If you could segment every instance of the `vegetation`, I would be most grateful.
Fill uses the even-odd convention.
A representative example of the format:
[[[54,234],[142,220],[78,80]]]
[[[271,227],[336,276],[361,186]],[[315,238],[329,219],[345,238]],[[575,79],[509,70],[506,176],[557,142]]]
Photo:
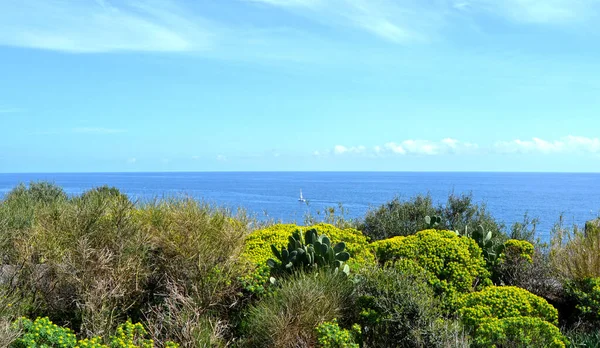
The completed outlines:
[[[13,347],[367,347],[431,347],[594,347],[600,344],[597,328],[600,323],[600,223],[591,220],[585,227],[557,225],[550,244],[545,245],[535,240],[536,220],[529,217],[507,229],[468,195],[450,195],[446,203],[435,207],[429,195],[393,201],[369,211],[363,220],[345,220],[343,207],[306,217],[306,226],[257,221],[240,212],[235,213],[189,199],[164,200],[143,204],[133,202],[116,188],[100,187],[72,197],[49,182],[18,186],[0,200],[0,346]]]

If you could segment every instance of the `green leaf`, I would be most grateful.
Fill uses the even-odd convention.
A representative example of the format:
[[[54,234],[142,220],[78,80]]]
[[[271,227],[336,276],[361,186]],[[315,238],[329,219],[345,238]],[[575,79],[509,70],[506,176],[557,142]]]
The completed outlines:
[[[344,242],[339,242],[333,248],[335,253],[339,253],[345,250],[346,246]]]
[[[276,262],[272,259],[268,259],[266,263],[267,263],[267,265],[271,268],[276,268]]]
[[[281,254],[277,248],[274,244],[271,244],[271,249],[273,253],[277,259],[281,260]]]
[[[347,252],[342,252],[336,255],[336,259],[340,261],[344,261],[344,262],[349,260],[350,256],[351,255]]]

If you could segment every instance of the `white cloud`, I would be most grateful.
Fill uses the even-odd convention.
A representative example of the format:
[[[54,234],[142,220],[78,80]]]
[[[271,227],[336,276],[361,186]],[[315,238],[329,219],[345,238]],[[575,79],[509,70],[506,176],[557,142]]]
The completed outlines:
[[[373,147],[371,153],[377,155],[389,154],[404,155],[436,155],[452,153],[461,153],[472,152],[478,148],[477,144],[466,142],[462,142],[458,140],[450,138],[445,138],[440,141],[418,140],[408,139],[399,143],[393,142],[388,142],[382,146],[378,145]],[[350,147],[340,145],[336,145],[333,150],[334,153],[339,155],[344,154],[363,154],[368,152],[365,146]]]
[[[226,156],[222,155],[217,155],[216,159],[218,160],[216,161],[225,162],[227,160]]]
[[[20,0],[18,1],[3,1],[0,5],[0,45],[4,45],[46,49],[80,53],[122,51],[186,51],[206,49],[211,44],[212,28],[209,22],[192,14],[172,0],[128,1],[111,2],[107,0],[86,1],[40,0]]]
[[[340,145],[336,145],[333,150],[334,154],[340,155],[342,154],[349,153],[353,153],[357,154],[359,153],[363,153],[366,151],[366,147],[361,145],[362,146],[356,146],[348,147]]]
[[[130,164],[133,164],[137,162],[137,159],[134,157],[130,158],[129,158],[127,162]]]
[[[517,139],[510,141],[503,141],[495,143],[495,148],[498,152],[505,153],[532,153],[536,152],[545,154],[562,153],[600,153],[600,138],[590,138],[586,137],[569,135],[558,140],[546,140],[534,137],[530,140],[525,140]]]
[[[123,129],[104,128],[102,127],[79,127],[77,128],[73,128],[72,131],[73,133],[94,134],[111,134],[124,133],[127,131]]]

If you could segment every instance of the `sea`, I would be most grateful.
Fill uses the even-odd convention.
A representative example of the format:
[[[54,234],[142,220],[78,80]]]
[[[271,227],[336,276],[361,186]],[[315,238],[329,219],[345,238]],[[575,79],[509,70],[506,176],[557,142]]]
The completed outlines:
[[[307,214],[315,215],[327,208],[343,206],[346,218],[363,218],[367,212],[395,198],[408,199],[418,194],[430,194],[435,202],[443,204],[450,193],[472,193],[475,202],[485,203],[487,208],[494,217],[507,225],[523,220],[524,214],[539,219],[538,238],[548,241],[552,227],[562,215],[566,224],[582,225],[587,221],[598,217],[600,212],[600,174],[590,173],[531,173],[453,172],[170,172],[150,173],[56,173],[0,174],[0,198],[20,183],[47,181],[60,185],[69,195],[76,195],[95,187],[105,185],[116,187],[138,202],[169,198],[190,197],[234,210],[240,208],[262,220],[303,223]],[[298,201],[301,190],[306,202]]]

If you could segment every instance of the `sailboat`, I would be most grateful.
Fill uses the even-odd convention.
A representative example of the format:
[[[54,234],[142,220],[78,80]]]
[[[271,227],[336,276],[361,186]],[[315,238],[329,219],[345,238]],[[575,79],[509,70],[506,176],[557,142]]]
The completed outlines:
[[[299,202],[303,202],[307,201],[303,198],[302,190],[300,190],[300,196],[298,200]]]

